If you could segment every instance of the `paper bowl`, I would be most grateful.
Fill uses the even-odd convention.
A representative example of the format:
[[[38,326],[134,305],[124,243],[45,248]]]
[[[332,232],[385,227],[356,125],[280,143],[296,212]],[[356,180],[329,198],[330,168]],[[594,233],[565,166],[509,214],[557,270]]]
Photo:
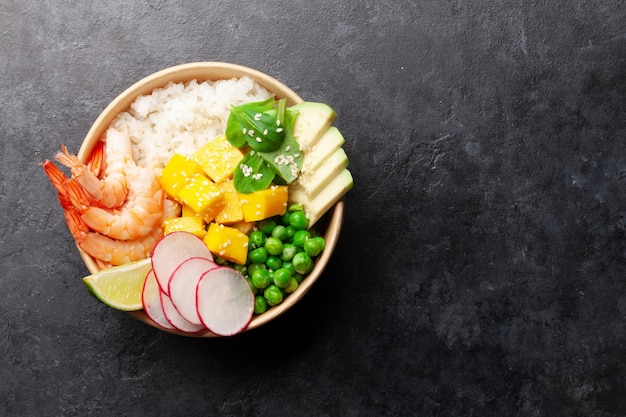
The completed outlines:
[[[252,79],[279,98],[286,98],[289,106],[301,102],[302,98],[288,87],[272,77],[256,70],[240,65],[218,62],[199,62],[179,65],[159,71],[144,78],[129,87],[113,100],[101,113],[88,131],[77,156],[84,162],[88,160],[95,146],[116,116],[121,112],[128,110],[131,104],[137,97],[151,93],[154,89],[166,86],[170,81],[177,82],[215,80],[246,76]],[[246,331],[259,327],[273,320],[290,309],[307,293],[322,274],[330,259],[338,240],[343,219],[344,200],[340,199],[314,227],[323,234],[326,241],[326,248],[316,261],[314,269],[305,278],[295,292],[286,297],[280,305],[273,307],[266,312],[253,318]],[[164,329],[157,325],[142,311],[129,313],[142,322],[167,332],[196,337],[216,337],[216,335],[208,331],[192,334]],[[91,256],[79,249],[81,257],[91,274],[100,270]]]

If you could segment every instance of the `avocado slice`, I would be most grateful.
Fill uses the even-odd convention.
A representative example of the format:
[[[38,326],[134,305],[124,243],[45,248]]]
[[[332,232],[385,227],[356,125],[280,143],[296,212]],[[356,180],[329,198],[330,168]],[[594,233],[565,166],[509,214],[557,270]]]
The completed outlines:
[[[327,158],[322,162],[316,170],[310,171],[302,172],[293,185],[294,188],[302,188],[305,192],[307,198],[312,199],[316,197],[343,169],[347,168],[349,163],[348,158],[343,148],[338,148]]]
[[[338,149],[345,143],[345,139],[338,129],[334,126],[330,126],[326,132],[322,136],[319,140],[304,156],[302,164],[302,174],[305,175],[310,172],[314,172]]]
[[[304,154],[312,148],[326,132],[336,118],[336,113],[331,107],[324,103],[304,101],[289,108],[299,113],[294,123],[293,130],[293,134],[301,149]]]
[[[305,210],[305,213],[309,221],[309,227],[313,226],[324,214],[348,192],[353,186],[353,177],[348,169],[344,169],[328,183],[328,185],[319,192],[315,197],[311,199],[307,197],[305,192],[301,189],[290,190],[289,198],[290,202],[302,204]]]

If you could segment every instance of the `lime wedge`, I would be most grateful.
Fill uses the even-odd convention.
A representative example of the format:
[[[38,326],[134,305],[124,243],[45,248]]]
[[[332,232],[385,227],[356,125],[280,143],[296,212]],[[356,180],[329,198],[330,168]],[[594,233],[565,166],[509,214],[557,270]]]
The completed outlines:
[[[83,281],[92,295],[104,304],[116,309],[124,311],[133,311],[142,309],[142,292],[145,279],[152,266],[150,257],[142,260],[110,268],[88,276],[83,278]]]

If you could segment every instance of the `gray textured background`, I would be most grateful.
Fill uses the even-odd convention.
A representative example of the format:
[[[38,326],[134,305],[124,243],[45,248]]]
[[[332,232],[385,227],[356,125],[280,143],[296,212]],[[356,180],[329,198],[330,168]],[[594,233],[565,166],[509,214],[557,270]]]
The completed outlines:
[[[13,416],[266,416],[626,416],[626,243],[626,13],[623,1],[318,1],[265,2],[187,1],[102,2],[5,0],[0,5],[0,266],[0,415]],[[100,111],[122,90],[144,76],[168,66],[193,61],[226,61],[258,68],[289,85],[306,100],[328,102],[339,114],[336,125],[344,134],[356,187],[347,195],[346,218],[340,243],[326,274],[301,303],[274,323],[229,340],[198,340],[169,335],[146,326],[127,315],[108,309],[90,297],[80,280],[86,273],[66,227],[53,190],[38,164],[55,153],[62,142],[75,151]]]

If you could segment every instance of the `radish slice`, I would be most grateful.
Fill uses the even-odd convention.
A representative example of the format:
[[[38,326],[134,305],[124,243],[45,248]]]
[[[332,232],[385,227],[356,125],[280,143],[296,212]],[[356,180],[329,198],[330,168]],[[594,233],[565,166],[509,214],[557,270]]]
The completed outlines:
[[[212,261],[213,258],[205,243],[198,237],[188,232],[180,231],[168,234],[164,237],[156,244],[151,257],[153,270],[161,289],[167,296],[169,293],[168,282],[174,270],[184,261],[192,257],[201,257]]]
[[[173,304],[170,298],[166,294],[161,291],[161,302],[163,306],[163,310],[166,318],[169,323],[175,328],[183,332],[190,333],[196,333],[206,328],[201,324],[195,324],[190,322],[183,317],[182,317]]]
[[[234,269],[226,267],[217,267],[203,274],[198,284],[196,297],[197,311],[200,319],[206,328],[217,335],[228,336],[241,332],[247,327],[252,318],[254,307],[254,295],[250,286],[245,278]]]
[[[198,315],[196,307],[196,291],[198,283],[203,274],[212,269],[218,267],[215,263],[205,258],[195,257],[186,260],[179,265],[172,274],[169,283],[169,296],[172,303],[183,318],[192,323],[198,325],[202,324]]]
[[[165,329],[172,330],[174,328],[165,317],[161,301],[161,291],[154,273],[152,269],[147,274],[142,293],[142,301],[144,310],[148,317],[157,325]]]

